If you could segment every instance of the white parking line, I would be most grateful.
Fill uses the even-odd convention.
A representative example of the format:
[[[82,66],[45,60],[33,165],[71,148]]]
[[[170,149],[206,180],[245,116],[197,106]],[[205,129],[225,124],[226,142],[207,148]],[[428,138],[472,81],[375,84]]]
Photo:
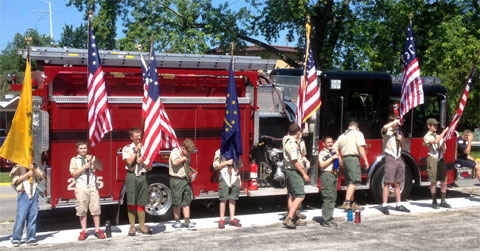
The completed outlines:
[[[411,210],[410,214],[394,211],[395,203],[389,203],[390,214],[395,215],[406,215],[423,213],[438,212],[474,207],[480,207],[480,196],[471,196],[473,197],[455,198],[447,199],[448,203],[454,207],[451,209],[433,209],[431,206],[431,200],[425,200],[402,202],[404,206]],[[268,226],[266,225],[278,224],[280,225],[286,212],[277,212],[273,213],[267,213],[244,215],[240,215],[236,217],[240,220],[243,227]],[[68,230],[45,232],[37,233],[37,238],[40,244],[63,243],[76,242],[81,229]],[[168,232],[179,231],[172,227],[173,221],[154,223],[146,224],[153,229],[154,234],[158,234],[161,232]],[[193,219],[196,224],[197,229],[218,228],[218,216],[213,218]],[[377,208],[381,205],[367,205],[362,212],[362,224],[368,224],[368,220],[370,216],[383,215]],[[315,224],[311,220],[321,218],[321,208],[302,211],[307,217],[309,224]],[[112,226],[112,236],[126,236],[130,225],[126,225]],[[335,209],[334,214],[334,218],[339,222],[345,221],[346,213],[340,209]],[[0,236],[0,239],[4,239],[5,241],[0,242],[0,247],[12,247],[8,236]],[[95,230],[91,228],[87,230],[89,235],[87,241],[91,239],[97,239],[93,235]],[[226,229],[220,231],[227,231],[236,227],[226,225]],[[181,230],[186,232],[186,229]]]

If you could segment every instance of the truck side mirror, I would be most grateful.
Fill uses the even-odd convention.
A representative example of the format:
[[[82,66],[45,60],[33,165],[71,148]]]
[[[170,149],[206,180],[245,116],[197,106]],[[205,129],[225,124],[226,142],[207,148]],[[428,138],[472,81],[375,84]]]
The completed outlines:
[[[440,124],[441,128],[446,128],[446,122],[447,106],[447,102],[445,98],[443,98],[440,102]]]

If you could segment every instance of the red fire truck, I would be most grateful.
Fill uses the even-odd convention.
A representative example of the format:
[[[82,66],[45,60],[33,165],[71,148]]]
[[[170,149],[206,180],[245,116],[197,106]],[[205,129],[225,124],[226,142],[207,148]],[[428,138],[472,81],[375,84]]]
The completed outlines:
[[[34,160],[44,166],[47,176],[41,194],[51,208],[74,207],[74,192],[75,180],[71,177],[68,168],[70,158],[76,155],[75,142],[80,139],[87,139],[87,87],[86,50],[38,47],[32,47],[31,58],[43,73],[34,80],[33,117],[34,145]],[[241,169],[242,185],[242,196],[268,196],[285,194],[281,143],[280,139],[286,132],[295,110],[290,101],[296,98],[299,70],[274,70],[275,60],[235,56],[235,78],[240,107],[243,152],[242,163],[250,163]],[[156,54],[161,98],[179,140],[190,138],[197,144],[198,152],[192,155],[192,166],[199,171],[193,186],[195,199],[218,199],[218,175],[211,168],[214,153],[220,146],[230,56],[170,54]],[[316,160],[322,136],[329,135],[335,138],[344,130],[350,120],[358,120],[366,137],[369,162],[373,163],[370,171],[363,174],[360,189],[370,189],[376,200],[380,198],[383,175],[382,142],[380,138],[380,127],[385,123],[392,104],[399,100],[400,88],[386,73],[325,71],[318,74],[322,90],[322,105],[320,111],[306,124],[304,136],[313,166],[310,170],[311,183],[306,186],[306,193],[319,193],[319,180]],[[90,151],[104,164],[104,170],[97,173],[102,204],[123,204],[125,196],[124,180],[126,172],[120,152],[121,148],[130,142],[128,131],[133,127],[141,127],[142,76],[139,52],[100,51],[105,77],[114,130],[106,135],[101,142]],[[435,117],[445,124],[446,114],[445,88],[436,83],[425,85],[425,104],[407,116],[405,132],[408,137],[409,148],[403,153],[408,167],[406,183],[402,185],[402,196],[407,197],[412,186],[427,185],[425,166],[427,150],[421,143],[427,117]],[[168,164],[169,148],[161,151],[147,177],[149,185],[149,203],[145,208],[150,215],[171,217],[171,192],[169,188]],[[447,142],[449,150],[445,156],[449,169],[449,182],[453,181],[453,158],[454,140]],[[258,165],[258,189],[249,189],[251,165]],[[339,189],[344,190],[343,176],[339,176]],[[258,70],[265,72],[273,70],[269,78]]]

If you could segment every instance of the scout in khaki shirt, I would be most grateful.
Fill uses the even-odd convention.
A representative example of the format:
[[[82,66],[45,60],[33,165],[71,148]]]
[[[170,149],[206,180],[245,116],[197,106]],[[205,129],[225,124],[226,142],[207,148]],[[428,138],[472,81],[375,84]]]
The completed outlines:
[[[242,162],[240,158],[238,160],[236,164],[234,165],[233,159],[225,160],[221,155],[220,148],[215,153],[213,164],[214,169],[220,172],[219,179],[219,196],[220,204],[219,208],[220,218],[218,225],[218,228],[223,229],[225,228],[225,223],[224,219],[227,201],[229,205],[230,218],[229,225],[237,227],[243,226],[239,223],[239,220],[235,218],[235,203],[239,198],[240,189],[241,183],[241,178],[238,169],[242,167]]]
[[[359,209],[361,210],[365,209],[354,202],[354,193],[356,189],[356,186],[361,184],[361,169],[359,155],[364,161],[366,170],[369,170],[369,165],[365,150],[366,143],[362,132],[360,131],[358,122],[354,121],[350,121],[348,129],[342,134],[333,145],[334,150],[341,153],[344,166],[345,183],[347,183],[346,198],[342,206],[346,211],[350,209],[355,210]]]
[[[333,137],[328,136],[323,139],[323,143],[324,147],[319,153],[319,168],[321,171],[321,194],[323,203],[322,206],[322,219],[321,225],[325,227],[337,227],[337,223],[333,220],[333,214],[336,202],[337,196],[337,175],[334,171],[334,161],[339,159],[338,153],[333,150]]]
[[[36,234],[36,224],[38,212],[38,193],[36,190],[38,184],[42,179],[43,173],[35,164],[31,164],[29,168],[24,167],[20,165],[17,165],[13,167],[10,173],[11,183],[12,187],[17,191],[17,206],[16,217],[12,237],[12,243],[14,247],[19,247],[23,234],[23,230],[27,221],[27,230],[26,243],[32,245],[37,245]]]
[[[152,230],[145,225],[145,206],[148,202],[148,185],[146,177],[146,172],[151,170],[151,167],[144,165],[141,154],[142,146],[142,133],[140,129],[134,127],[128,132],[132,143],[125,146],[122,150],[122,158],[127,163],[125,167],[127,171],[125,182],[127,191],[128,215],[130,226],[128,233],[129,236],[135,236],[136,232],[135,221],[137,214],[139,223],[139,231],[143,234],[152,234]]]
[[[443,159],[443,154],[445,150],[445,145],[443,139],[448,130],[448,127],[443,130],[443,131],[439,136],[436,132],[438,127],[439,122],[434,118],[429,118],[427,121],[427,127],[429,131],[426,133],[423,139],[425,144],[429,149],[427,160],[427,171],[428,179],[431,181],[430,188],[432,199],[432,207],[436,209],[441,207],[450,208],[452,207],[446,202],[447,180],[446,167],[445,162]],[[436,185],[437,181],[440,181],[441,187],[441,201],[440,205],[437,204],[436,193]]]
[[[387,206],[389,190],[390,186],[393,185],[395,190],[396,202],[395,210],[408,213],[411,211],[401,204],[400,184],[405,181],[405,164],[401,155],[403,140],[403,135],[400,127],[403,122],[394,114],[389,115],[389,116],[389,122],[382,127],[381,134],[383,137],[385,160],[383,198],[383,203],[380,210],[384,215],[389,215],[389,211]]]
[[[94,222],[95,230],[95,236],[100,239],[105,239],[105,235],[100,229],[100,216],[101,212],[100,205],[100,200],[95,173],[96,170],[103,171],[103,166],[93,155],[87,155],[88,149],[87,142],[82,140],[76,142],[76,148],[78,155],[71,159],[69,169],[71,174],[75,179],[76,214],[79,218],[82,230],[77,240],[85,240],[87,237],[86,229],[87,225],[87,214],[89,209]]]
[[[172,150],[169,161],[170,187],[172,191],[172,202],[174,209],[174,214],[175,222],[173,225],[174,228],[180,228],[183,226],[180,222],[181,211],[183,211],[184,219],[184,226],[188,229],[195,230],[195,224],[190,221],[190,205],[193,197],[193,193],[191,183],[191,178],[189,177],[190,163],[190,155],[196,148],[196,147],[192,140],[188,139],[188,138],[183,141],[181,146]]]
[[[283,223],[287,228],[295,229],[298,226],[305,226],[306,222],[301,220],[296,217],[296,213],[305,196],[304,183],[311,181],[305,171],[301,161],[302,159],[299,141],[301,134],[300,127],[296,124],[291,124],[288,129],[289,135],[284,137],[283,142],[283,150],[284,160],[286,167],[286,176],[288,195],[288,213]]]

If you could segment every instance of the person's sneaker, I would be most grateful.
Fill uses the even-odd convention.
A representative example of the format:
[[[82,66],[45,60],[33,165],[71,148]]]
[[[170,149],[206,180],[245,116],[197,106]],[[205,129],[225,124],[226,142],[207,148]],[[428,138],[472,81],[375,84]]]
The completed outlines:
[[[136,234],[136,227],[134,226],[130,226],[128,233],[128,236],[135,236]]]
[[[82,231],[79,236],[78,239],[78,240],[82,241],[86,239],[87,235],[85,231]]]
[[[218,228],[220,229],[224,229],[225,227],[225,221],[223,220],[219,220],[218,224]]]
[[[389,215],[389,212],[388,207],[383,207],[383,206],[379,208],[379,211],[383,213],[385,215]]]
[[[299,219],[298,218],[295,222],[295,225],[298,226],[306,226],[307,224],[307,222],[303,220]]]
[[[287,228],[292,229],[296,229],[296,227],[295,223],[294,223],[292,218],[288,217],[287,217],[284,222],[284,224]]]
[[[172,226],[172,227],[176,229],[180,229],[182,226],[181,222],[179,221],[175,221],[174,225],[173,223]]]
[[[454,183],[450,183],[452,184],[448,184],[448,187],[452,188],[453,187],[458,187],[458,184]]]
[[[336,227],[338,226],[336,222],[332,221],[326,222],[322,221],[320,224],[322,225],[320,226],[327,227]]]
[[[238,227],[242,227],[242,225],[240,224],[238,219],[234,218],[233,220],[230,220],[229,225],[231,226]]]
[[[100,239],[104,239],[106,238],[103,232],[99,229],[99,230],[95,232],[95,236]]]
[[[447,201],[442,201],[439,206],[445,208],[451,208],[453,207],[446,202]]]
[[[352,209],[351,207],[351,203],[344,201],[341,207],[343,209],[346,211],[350,210],[348,209]]]
[[[394,209],[397,211],[408,213],[410,213],[410,210],[405,207],[406,206],[401,205],[399,206],[398,206]]]
[[[189,230],[196,230],[196,228],[195,223],[191,222],[187,223],[189,224],[184,224],[185,228],[187,228]]]
[[[300,219],[306,219],[306,215],[302,214],[301,212],[297,210],[296,213],[296,217]]]
[[[435,202],[432,203],[432,208],[435,209],[440,209],[440,206]]]
[[[362,210],[360,211],[364,210],[364,207],[363,206],[359,206],[356,202],[353,202],[351,206],[351,209],[354,210]]]
[[[35,240],[30,241],[26,242],[28,245],[34,246],[38,245],[37,241]]]
[[[154,232],[151,231],[153,230],[144,225],[143,228],[141,227],[138,228],[139,232],[146,235],[150,235]]]
[[[12,243],[12,246],[15,247],[19,247],[20,245],[20,243],[19,242],[16,242]]]

